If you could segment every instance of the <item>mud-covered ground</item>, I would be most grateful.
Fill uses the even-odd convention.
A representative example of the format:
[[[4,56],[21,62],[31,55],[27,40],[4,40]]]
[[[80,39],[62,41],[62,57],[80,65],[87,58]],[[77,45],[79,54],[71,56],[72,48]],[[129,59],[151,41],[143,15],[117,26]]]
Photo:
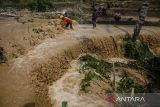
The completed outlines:
[[[33,18],[28,18],[28,16],[24,16],[22,17],[17,18],[5,17],[1,17],[0,20],[0,46],[4,51],[3,53],[7,60],[6,63],[1,64],[0,66],[0,70],[1,80],[0,78],[1,84],[0,93],[0,97],[2,100],[0,102],[0,106],[4,107],[8,106],[9,107],[13,106],[11,107],[23,106],[25,101],[26,102],[34,102],[34,95],[31,87],[27,85],[30,84],[29,78],[27,78],[28,73],[24,72],[19,72],[15,71],[10,68],[12,63],[16,58],[24,56],[26,54],[35,47],[46,39],[51,38],[55,38],[56,35],[64,32],[64,30],[60,27],[59,22],[59,20],[49,20]],[[23,99],[22,97],[27,97]],[[24,89],[21,88],[23,87]]]
[[[31,49],[35,46],[39,44],[44,40],[48,38],[53,38],[58,34],[63,32],[63,30],[60,26],[59,24],[59,20],[53,20],[37,19],[35,18],[29,19],[26,17],[21,17],[17,19],[13,18],[1,18],[0,21],[0,47],[1,47],[5,50],[6,54],[8,60],[13,59],[25,54]]]
[[[97,25],[97,29],[92,29],[91,25],[74,25],[75,30],[63,30],[59,24],[59,20],[33,19],[24,19],[4,18],[0,18],[0,47],[4,48],[6,57],[7,57],[8,61],[0,65],[0,107],[23,107],[27,103],[35,103],[39,107],[58,107],[53,104],[51,100],[48,96],[48,87],[50,86],[67,72],[70,67],[70,62],[76,58],[81,54],[86,53],[93,53],[97,55],[102,58],[119,57],[123,57],[123,50],[121,44],[121,38],[128,33],[132,33],[134,26]],[[160,27],[143,27],[141,39],[145,42],[149,44],[153,51],[156,55],[160,55],[159,51],[160,43]]]

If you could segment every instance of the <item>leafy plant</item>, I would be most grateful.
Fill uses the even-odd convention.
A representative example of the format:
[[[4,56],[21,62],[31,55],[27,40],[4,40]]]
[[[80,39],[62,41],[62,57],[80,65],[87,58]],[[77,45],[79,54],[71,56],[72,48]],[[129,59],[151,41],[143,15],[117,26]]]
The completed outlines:
[[[141,41],[135,41],[132,39],[128,37],[129,38],[125,38],[123,39],[125,52],[125,56],[130,58],[137,59],[142,62],[145,62],[150,59],[153,58],[153,55],[150,51],[148,45],[145,44],[140,42]]]
[[[130,79],[127,75],[128,74],[123,75],[119,83],[118,84],[117,90],[120,92],[126,93],[124,92],[128,93],[126,92],[131,92],[131,90],[132,86],[133,88],[134,82],[131,78]]]
[[[90,86],[91,81],[94,77],[94,74],[90,72],[85,72],[85,74],[84,72],[85,76],[80,85],[81,86],[81,90],[85,92],[87,92],[86,88],[89,86]]]
[[[122,75],[122,77],[119,82],[118,84],[117,91],[123,93],[130,93],[133,87],[134,89],[135,87],[135,93],[138,93],[149,92],[149,87],[145,86],[143,86],[139,84],[136,82],[126,74]]]
[[[103,60],[99,60],[92,56],[87,54],[88,55],[81,56],[79,59],[80,61],[85,62],[85,66],[88,67],[90,67],[97,70],[98,71],[103,71],[101,70],[106,71],[110,72],[110,68],[112,68],[112,64],[107,62]]]
[[[92,56],[87,54],[88,55],[81,56],[79,59],[80,61],[86,63],[81,67],[83,68],[81,73],[84,73],[85,77],[82,81],[81,84],[81,90],[85,91],[86,93],[86,87],[90,86],[90,81],[95,78],[98,78],[106,82],[106,80],[110,78],[109,75],[110,72],[112,67],[112,64],[109,63],[104,61],[105,60],[99,60]],[[88,71],[87,67],[88,68],[94,69],[92,71]]]
[[[89,87],[91,82],[94,78],[103,80],[109,80],[110,81],[109,77],[110,73],[112,70],[112,64],[107,62],[103,60],[100,60],[92,56],[87,54],[88,55],[81,56],[79,59],[80,61],[84,63],[85,64],[81,67],[83,68],[81,73],[84,73],[85,77],[82,81],[81,84],[81,90],[85,91],[85,93],[86,91],[87,93],[86,88]],[[117,92],[128,93],[130,93],[133,87],[134,89],[135,87],[135,92],[137,93],[150,92],[151,87],[145,86],[143,86],[139,84],[136,82],[125,73],[125,74],[122,75],[122,77],[118,83]],[[115,66],[120,66],[120,64],[116,63]],[[98,75],[94,73],[98,73]],[[91,70],[92,68],[93,70]],[[103,81],[105,82],[107,81]],[[111,85],[112,87],[112,84]],[[96,70],[94,71],[96,72],[93,71]]]
[[[124,42],[123,45],[124,43],[125,56],[131,58],[136,59],[138,64],[136,65],[142,66],[140,67],[150,70],[148,71],[152,71],[152,72],[155,76],[156,78],[157,76],[157,80],[160,81],[159,77],[160,75],[160,65],[159,67],[160,63],[160,57],[155,56],[150,50],[148,46],[148,45],[145,44],[139,41],[135,41],[128,37],[129,38],[124,38],[123,41]]]

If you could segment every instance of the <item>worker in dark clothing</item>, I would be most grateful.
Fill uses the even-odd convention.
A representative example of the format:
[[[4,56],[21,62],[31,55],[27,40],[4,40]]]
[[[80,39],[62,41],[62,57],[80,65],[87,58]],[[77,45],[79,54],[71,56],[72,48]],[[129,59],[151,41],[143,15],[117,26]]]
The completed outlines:
[[[110,9],[111,7],[111,3],[109,1],[107,4],[107,9]]]
[[[106,10],[103,6],[102,11],[102,16],[107,16]]]
[[[122,15],[120,11],[119,11],[117,12],[116,12],[114,16],[115,22],[119,22],[121,19],[121,17]]]
[[[102,7],[99,7],[97,10],[98,15],[101,16],[102,14]]]
[[[95,8],[92,13],[92,20],[93,28],[97,27],[96,26],[97,16],[97,10]]]
[[[91,11],[94,11],[95,7],[93,4],[91,7]]]

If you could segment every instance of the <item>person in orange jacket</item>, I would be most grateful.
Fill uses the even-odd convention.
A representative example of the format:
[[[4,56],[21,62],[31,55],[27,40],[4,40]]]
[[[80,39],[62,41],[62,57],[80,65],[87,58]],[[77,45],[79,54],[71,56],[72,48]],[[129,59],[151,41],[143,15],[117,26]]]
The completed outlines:
[[[70,29],[73,29],[72,23],[74,22],[70,19],[71,18],[65,17],[62,15],[61,14],[60,19],[62,19],[61,23],[62,27],[68,28],[70,25]]]

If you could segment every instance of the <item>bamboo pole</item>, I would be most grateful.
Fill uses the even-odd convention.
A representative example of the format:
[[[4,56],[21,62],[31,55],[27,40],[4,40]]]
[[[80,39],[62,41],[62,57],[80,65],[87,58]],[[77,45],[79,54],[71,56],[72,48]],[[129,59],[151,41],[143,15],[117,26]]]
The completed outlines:
[[[115,63],[113,61],[112,65],[113,63],[113,87],[114,93],[116,91],[116,87],[115,74]]]

